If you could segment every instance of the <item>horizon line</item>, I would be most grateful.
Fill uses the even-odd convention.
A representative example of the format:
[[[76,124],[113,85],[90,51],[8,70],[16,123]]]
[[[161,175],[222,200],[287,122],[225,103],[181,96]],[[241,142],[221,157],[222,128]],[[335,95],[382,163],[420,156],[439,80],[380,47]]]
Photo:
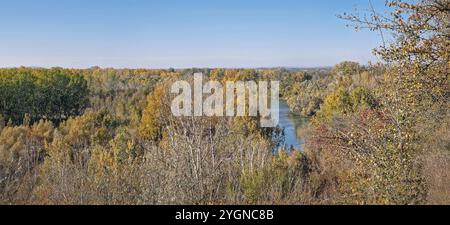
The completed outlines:
[[[215,66],[207,67],[209,66],[201,67],[194,67],[196,66],[190,67],[129,67],[99,66],[95,66],[97,65],[86,67],[76,67],[54,66],[28,66],[22,65],[20,66],[0,67],[0,69],[11,69],[24,68],[47,69],[59,68],[68,69],[76,69],[85,70],[97,68],[100,69],[108,69],[127,70],[125,69],[134,70],[142,69],[149,70],[177,70],[200,69],[319,69],[332,68],[334,65],[307,66],[268,66],[246,67],[213,67]],[[362,65],[369,65],[365,64],[359,63]],[[341,62],[346,62],[345,60]]]

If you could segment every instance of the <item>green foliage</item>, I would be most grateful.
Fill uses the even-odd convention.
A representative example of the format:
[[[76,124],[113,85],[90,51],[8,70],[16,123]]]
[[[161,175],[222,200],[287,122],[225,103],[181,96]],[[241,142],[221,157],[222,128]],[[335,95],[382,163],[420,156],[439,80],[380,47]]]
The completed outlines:
[[[341,87],[337,90],[326,97],[319,113],[315,116],[315,121],[330,121],[337,113],[342,115],[356,112],[361,109],[375,109],[378,105],[377,101],[372,93],[368,89],[361,87],[356,88],[350,91],[350,92]]]
[[[289,87],[288,91],[284,96],[285,99],[293,112],[295,112],[303,116],[313,116],[319,110],[324,98],[326,95],[327,86],[327,82],[324,78],[320,80],[305,81],[301,83],[294,83]]]
[[[382,78],[382,73],[374,66],[364,67],[357,63],[351,62],[344,62],[334,66],[331,70],[325,69],[317,71],[309,71],[305,73],[295,73],[303,75],[299,77],[293,74],[290,74],[282,80],[285,85],[282,95],[293,112],[303,116],[315,116],[320,110],[327,111],[325,115],[320,115],[329,119],[332,113],[337,112],[350,112],[355,107],[362,105],[357,103],[360,100],[354,98],[366,98],[361,100],[363,104],[372,107],[375,102],[371,89],[375,89],[378,85],[378,80]],[[354,89],[359,89],[356,93],[350,93]],[[355,96],[347,96],[352,94]],[[349,109],[344,109],[346,107]]]
[[[47,70],[42,69],[17,68],[19,69],[4,69],[0,70],[0,112],[6,120],[10,120],[16,125],[21,124],[26,114],[29,121],[34,122],[43,119],[51,120],[57,123],[71,116],[78,115],[83,111],[87,104],[88,91],[86,82],[81,75],[68,70],[56,68]]]

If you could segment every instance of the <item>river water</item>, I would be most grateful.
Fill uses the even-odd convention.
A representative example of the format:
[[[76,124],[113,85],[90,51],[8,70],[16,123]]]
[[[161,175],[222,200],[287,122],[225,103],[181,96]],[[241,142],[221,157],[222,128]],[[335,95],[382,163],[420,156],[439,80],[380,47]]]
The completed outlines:
[[[303,150],[304,140],[301,136],[302,136],[302,131],[308,123],[308,119],[292,113],[289,108],[289,107],[285,101],[280,101],[280,116],[279,127],[284,128],[285,136],[285,144],[287,148],[292,147],[297,150]]]

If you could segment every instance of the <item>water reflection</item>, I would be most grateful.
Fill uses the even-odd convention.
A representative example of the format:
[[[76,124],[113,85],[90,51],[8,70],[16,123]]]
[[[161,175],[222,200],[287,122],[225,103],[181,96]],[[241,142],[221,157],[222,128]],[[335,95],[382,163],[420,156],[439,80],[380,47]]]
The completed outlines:
[[[280,100],[280,119],[279,123],[280,127],[284,128],[285,134],[285,143],[288,148],[292,147],[297,150],[303,150],[304,140],[301,136],[303,131],[308,123],[308,119],[292,113],[291,112],[286,102]]]

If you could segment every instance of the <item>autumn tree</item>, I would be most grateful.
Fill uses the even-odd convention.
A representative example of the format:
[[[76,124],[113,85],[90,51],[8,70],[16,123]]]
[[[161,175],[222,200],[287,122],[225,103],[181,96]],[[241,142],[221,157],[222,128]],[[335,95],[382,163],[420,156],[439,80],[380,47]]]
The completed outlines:
[[[316,148],[310,153],[318,158],[317,168],[322,171],[331,171],[326,165],[341,165],[329,174],[329,178],[321,180],[321,184],[335,184],[330,189],[335,202],[370,204],[426,204],[428,190],[427,186],[437,184],[426,183],[422,160],[424,155],[437,150],[421,144],[430,137],[430,131],[441,125],[440,121],[448,116],[448,108],[449,34],[448,27],[450,2],[442,0],[425,0],[409,3],[398,0],[386,2],[392,10],[390,15],[379,14],[373,10],[373,14],[368,18],[362,18],[357,15],[344,15],[343,18],[353,22],[357,28],[367,28],[380,32],[385,37],[387,30],[395,40],[386,43],[376,50],[388,66],[382,84],[375,92],[381,107],[377,109],[365,108],[333,118],[331,122],[319,125],[313,135],[311,148]]]

